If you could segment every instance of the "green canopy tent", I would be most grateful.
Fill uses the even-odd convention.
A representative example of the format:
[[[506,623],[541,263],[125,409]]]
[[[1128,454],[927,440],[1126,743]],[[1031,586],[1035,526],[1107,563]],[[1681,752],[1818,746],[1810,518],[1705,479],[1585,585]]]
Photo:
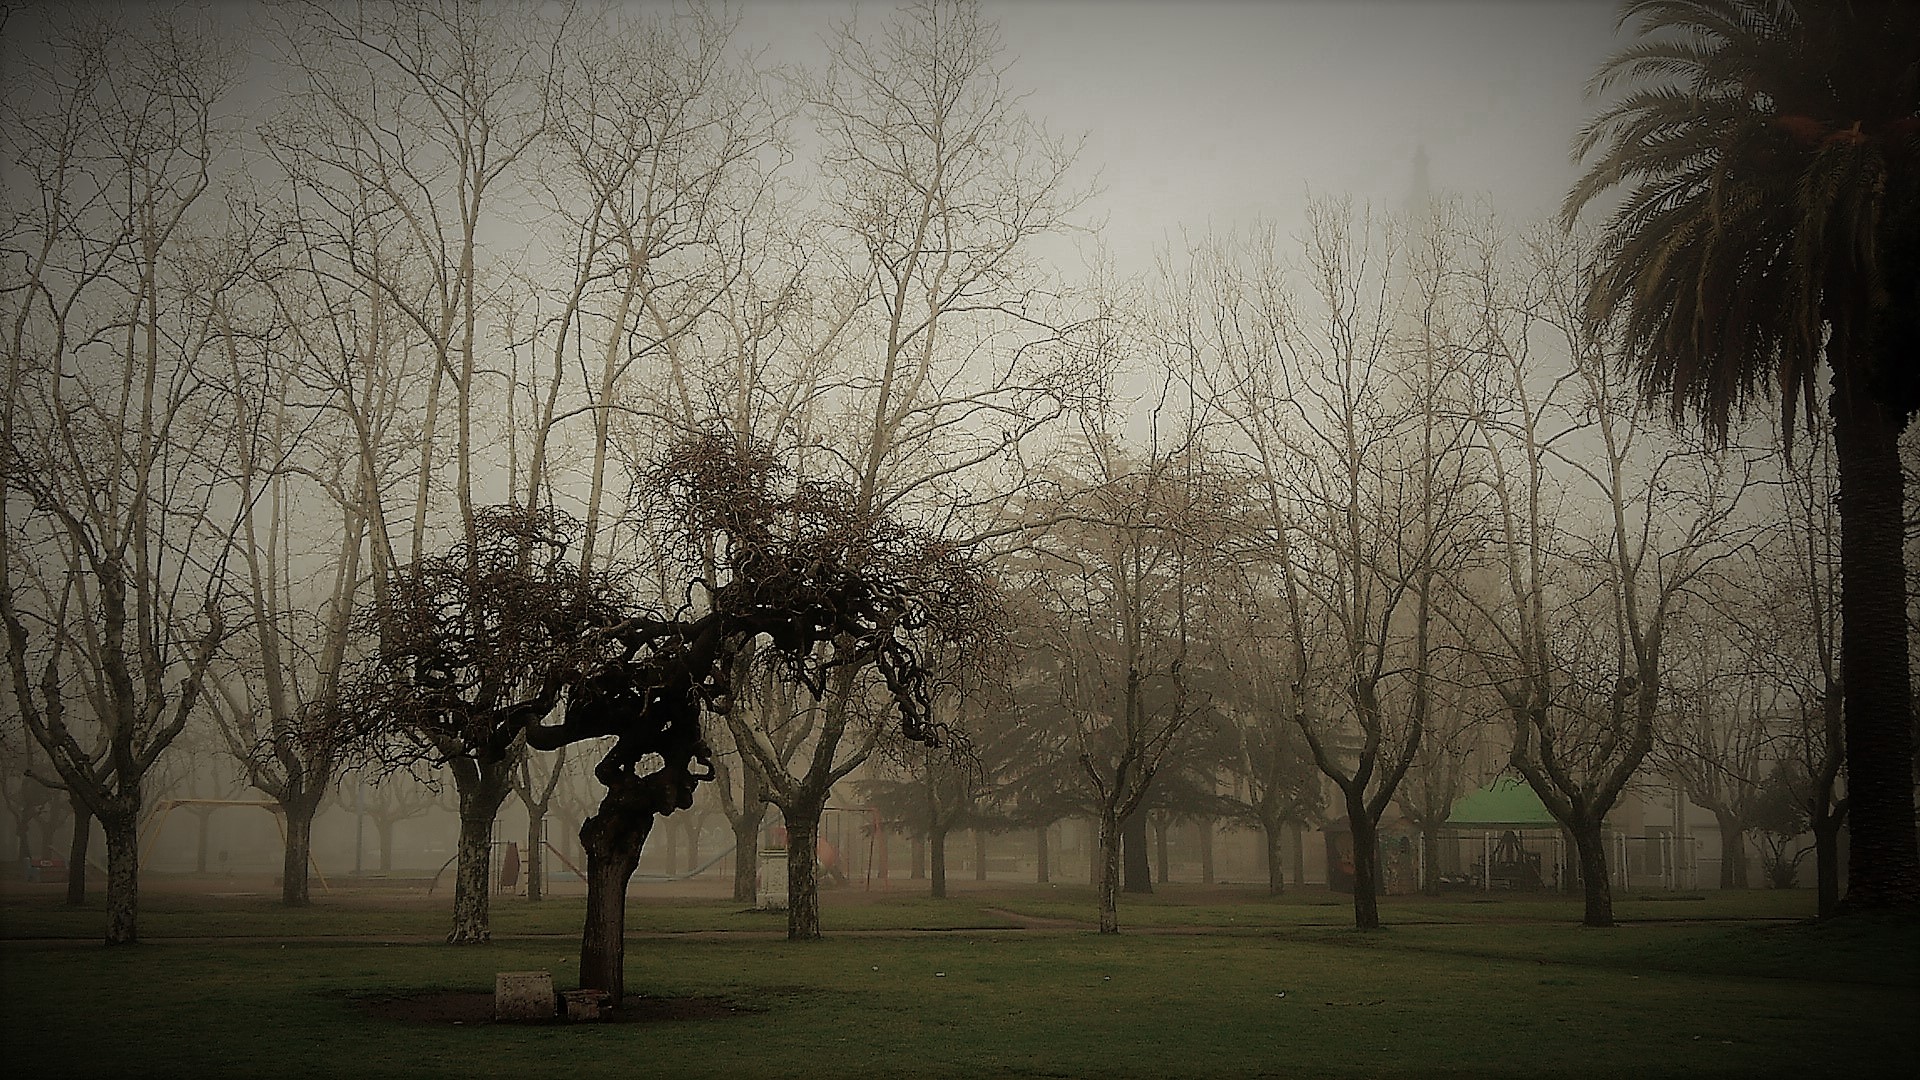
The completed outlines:
[[[1465,830],[1506,829],[1522,830],[1541,829],[1559,829],[1560,825],[1546,809],[1535,792],[1525,782],[1509,777],[1501,777],[1455,801],[1445,825],[1450,828]]]
[[[1473,867],[1472,882],[1487,892],[1496,889],[1539,889],[1547,886],[1542,871],[1542,852],[1528,850],[1523,833],[1550,833],[1552,864],[1557,868],[1561,862],[1561,827],[1526,783],[1510,777],[1501,777],[1456,800],[1444,828],[1454,833],[1457,841],[1467,841],[1479,833],[1481,860]]]

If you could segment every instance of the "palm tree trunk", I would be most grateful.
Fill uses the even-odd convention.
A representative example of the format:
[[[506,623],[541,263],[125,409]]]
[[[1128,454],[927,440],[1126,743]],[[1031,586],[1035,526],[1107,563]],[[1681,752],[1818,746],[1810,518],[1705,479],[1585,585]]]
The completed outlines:
[[[1899,435],[1905,419],[1843,382],[1833,400],[1835,450],[1838,464],[1843,626],[1841,644],[1851,843],[1844,911],[1920,906],[1920,845],[1916,844],[1913,793],[1913,729],[1910,694],[1903,523],[1904,479],[1899,456]]]

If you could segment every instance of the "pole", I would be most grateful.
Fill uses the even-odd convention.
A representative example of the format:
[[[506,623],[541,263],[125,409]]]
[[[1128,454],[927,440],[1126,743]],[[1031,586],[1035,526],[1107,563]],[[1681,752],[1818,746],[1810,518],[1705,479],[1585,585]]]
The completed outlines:
[[[359,775],[357,779],[355,809],[356,820],[355,841],[354,876],[357,880],[363,873],[364,845],[364,821],[365,817],[364,800],[365,775]]]

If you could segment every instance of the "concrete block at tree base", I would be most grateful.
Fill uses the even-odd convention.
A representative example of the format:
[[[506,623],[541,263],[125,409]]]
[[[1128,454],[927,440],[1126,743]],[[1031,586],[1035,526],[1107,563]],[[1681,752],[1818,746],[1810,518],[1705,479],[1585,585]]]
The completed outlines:
[[[569,1022],[590,1021],[600,1020],[610,994],[602,990],[574,990],[561,993],[566,1018]]]
[[[759,852],[758,883],[755,909],[765,911],[784,910],[788,907],[788,852],[784,849],[764,849]]]
[[[496,974],[495,1007],[494,1016],[496,1021],[553,1020],[556,1015],[556,996],[551,973],[547,971],[503,972]]]

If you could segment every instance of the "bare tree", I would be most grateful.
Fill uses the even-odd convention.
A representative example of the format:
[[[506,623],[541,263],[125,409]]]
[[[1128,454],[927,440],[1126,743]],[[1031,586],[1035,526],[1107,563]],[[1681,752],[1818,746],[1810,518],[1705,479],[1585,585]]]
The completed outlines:
[[[1755,673],[1758,684],[1776,697],[1786,722],[1775,732],[1770,754],[1792,764],[1780,773],[1815,839],[1818,910],[1822,918],[1836,914],[1840,900],[1839,837],[1849,812],[1841,775],[1845,757],[1844,689],[1840,664],[1839,535],[1835,464],[1824,411],[1809,410],[1810,436],[1778,460],[1778,511],[1738,569],[1747,587],[1738,592],[1754,609],[1749,617],[1730,623],[1737,649]]]
[[[369,779],[366,774],[372,767],[364,766],[352,775],[352,796],[347,795],[348,786],[344,779],[335,789],[335,804],[343,810],[372,819],[379,852],[376,868],[379,873],[389,873],[394,869],[395,831],[400,823],[424,816],[443,802],[442,794],[404,769],[382,773]]]
[[[108,944],[137,941],[138,829],[145,780],[198,707],[210,664],[227,633],[224,593],[232,495],[219,462],[202,440],[218,392],[209,380],[209,314],[245,266],[199,229],[196,211],[220,167],[224,136],[215,116],[234,72],[207,26],[165,15],[132,27],[94,13],[51,17],[8,41],[5,130],[10,170],[6,188],[32,201],[9,200],[8,261],[24,268],[8,278],[7,387],[0,454],[0,619],[6,627],[9,684],[21,716],[73,800],[101,822],[108,841]]]
[[[1259,829],[1263,837],[1269,895],[1281,895],[1285,889],[1285,849],[1289,836],[1297,837],[1301,829],[1321,823],[1325,801],[1322,777],[1295,722],[1299,707],[1287,685],[1270,678],[1276,664],[1271,650],[1287,647],[1284,641],[1275,642],[1261,625],[1245,632],[1248,650],[1229,653],[1228,670],[1240,673],[1221,708],[1229,724],[1235,758],[1232,768],[1236,791],[1226,796],[1236,807],[1236,818]]]
[[[475,513],[479,540],[422,559],[388,576],[385,595],[357,615],[360,630],[377,644],[333,704],[331,722],[345,729],[346,737],[383,755],[390,768],[426,764],[450,769],[455,776],[461,822],[452,944],[488,941],[489,858],[494,819],[506,791],[495,797],[493,783],[508,785],[526,728],[561,705],[563,695],[599,662],[608,629],[620,623],[625,596],[619,581],[600,575],[583,583],[574,552],[583,532],[578,522],[555,511],[493,506]]]
[[[783,433],[819,475],[832,467],[853,492],[858,513],[877,516],[911,509],[954,522],[1001,499],[1018,441],[1060,415],[1054,380],[1022,346],[1046,337],[1027,253],[1036,237],[1061,229],[1081,197],[1066,185],[1075,155],[1026,116],[1008,82],[1001,40],[974,3],[938,0],[904,9],[872,28],[850,21],[832,35],[828,71],[800,87],[819,129],[821,193],[830,223],[822,296],[850,298],[808,336],[825,369],[808,368],[806,427]],[[762,762],[764,795],[781,809],[789,832],[790,936],[818,937],[813,837],[833,782],[860,766],[876,745],[869,725],[858,740],[842,746],[863,680],[850,670],[832,680],[802,773],[774,772],[773,756]],[[754,738],[736,724],[735,742],[745,748]]]
[[[281,42],[283,58],[301,77],[278,135],[279,152],[319,205],[342,211],[352,226],[336,229],[342,239],[367,231],[379,238],[367,249],[348,243],[333,251],[343,277],[363,296],[395,314],[434,362],[417,444],[410,552],[406,559],[380,556],[375,594],[384,606],[400,565],[420,566],[428,555],[437,461],[451,457],[459,550],[475,555],[481,548],[475,472],[493,441],[475,433],[476,409],[489,401],[484,383],[500,374],[489,358],[501,346],[489,334],[513,246],[484,242],[510,221],[502,209],[525,203],[523,158],[545,134],[559,23],[533,8],[473,6],[440,0],[411,0],[392,4],[306,4],[289,16]],[[441,749],[461,797],[464,841],[450,942],[487,940],[487,850],[494,818],[511,789],[512,747],[475,756],[450,744]]]
[[[614,738],[594,773],[606,790],[598,811],[581,828],[588,859],[588,917],[580,953],[583,986],[608,992],[617,1006],[623,990],[625,891],[656,817],[692,807],[696,784],[714,778],[701,721],[709,710],[727,717],[734,736],[765,775],[779,764],[764,733],[734,722],[737,701],[752,691],[738,673],[752,662],[777,665],[781,681],[798,683],[814,707],[830,700],[848,705],[821,721],[827,726],[874,722],[851,711],[896,710],[906,739],[939,741],[922,655],[995,631],[993,600],[978,566],[960,549],[920,530],[860,514],[846,491],[793,477],[760,448],[723,435],[688,440],[664,456],[640,492],[667,554],[686,581],[679,610],[603,622],[567,679],[566,709],[559,723],[538,722],[546,709],[521,711],[492,736],[496,744],[517,728],[531,747],[547,750],[589,739]],[[818,817],[790,825],[793,844],[813,845]],[[855,695],[844,684],[863,675],[872,680]],[[711,561],[724,569],[715,579],[697,572]]]
[[[564,746],[551,756],[526,754],[520,757],[511,780],[513,790],[526,812],[528,824],[523,869],[527,881],[526,894],[529,903],[542,901],[544,888],[546,820],[564,774],[568,748]]]
[[[1206,671],[1219,668],[1213,639],[1206,633],[1207,614],[1220,599],[1215,554],[1224,520],[1222,493],[1200,459],[1190,426],[1167,446],[1152,445],[1138,458],[1122,449],[1104,411],[1083,417],[1083,442],[1072,454],[1077,473],[1061,484],[1068,501],[1043,513],[1056,521],[1032,546],[1019,585],[1048,609],[1041,652],[1061,710],[1071,721],[1073,757],[1098,823],[1100,848],[1098,887],[1100,931],[1117,933],[1123,833],[1133,824],[1129,848],[1146,870],[1146,803],[1156,779],[1180,751],[1190,725],[1212,710]]]
[[[24,860],[50,858],[51,832],[55,829],[61,801],[53,788],[34,776],[34,748],[37,744],[22,727],[0,731],[0,780],[0,798],[13,822],[15,833],[16,859]],[[32,834],[39,825],[40,842],[35,845]]]
[[[1514,727],[1510,763],[1572,836],[1585,895],[1585,925],[1612,926],[1611,882],[1602,832],[1605,819],[1653,746],[1665,675],[1665,640],[1693,584],[1744,542],[1733,510],[1748,477],[1742,460],[1661,436],[1635,406],[1631,385],[1592,326],[1579,317],[1574,297],[1582,264],[1579,239],[1539,233],[1529,241],[1529,287],[1510,292],[1495,244],[1483,248],[1483,348],[1501,365],[1480,424],[1498,517],[1492,549],[1501,582],[1486,609],[1492,645],[1478,655]],[[1527,335],[1544,325],[1556,334],[1558,367],[1542,369]],[[1462,599],[1480,601],[1471,588]]]
[[[1411,768],[1396,795],[1396,803],[1404,816],[1419,831],[1422,848],[1421,885],[1423,894],[1436,897],[1441,891],[1441,836],[1457,799],[1490,777],[1491,770],[1480,766],[1489,710],[1478,699],[1486,695],[1467,685],[1458,649],[1436,659],[1425,733]]]
[[[1754,617],[1721,602],[1712,621],[1676,619],[1666,646],[1669,652],[1666,698],[1654,753],[1659,767],[1681,787],[1690,801],[1714,814],[1721,839],[1720,889],[1749,888],[1748,834],[1755,828],[1755,816],[1774,756],[1768,715],[1773,686],[1734,657],[1719,624],[1737,625]],[[1731,583],[1716,582],[1714,592],[1724,596],[1734,591]]]
[[[1450,222],[1442,217],[1413,229],[1381,224],[1343,204],[1321,201],[1311,206],[1301,254],[1305,296],[1295,293],[1280,262],[1272,229],[1197,247],[1182,269],[1181,341],[1229,452],[1238,455],[1249,486],[1249,578],[1275,597],[1286,660],[1270,678],[1286,680],[1288,702],[1313,760],[1341,793],[1353,839],[1355,921],[1361,929],[1379,926],[1374,866],[1377,828],[1421,746],[1435,702],[1435,634],[1443,583],[1462,564],[1473,513],[1463,400],[1466,361],[1450,326],[1456,255]]]

